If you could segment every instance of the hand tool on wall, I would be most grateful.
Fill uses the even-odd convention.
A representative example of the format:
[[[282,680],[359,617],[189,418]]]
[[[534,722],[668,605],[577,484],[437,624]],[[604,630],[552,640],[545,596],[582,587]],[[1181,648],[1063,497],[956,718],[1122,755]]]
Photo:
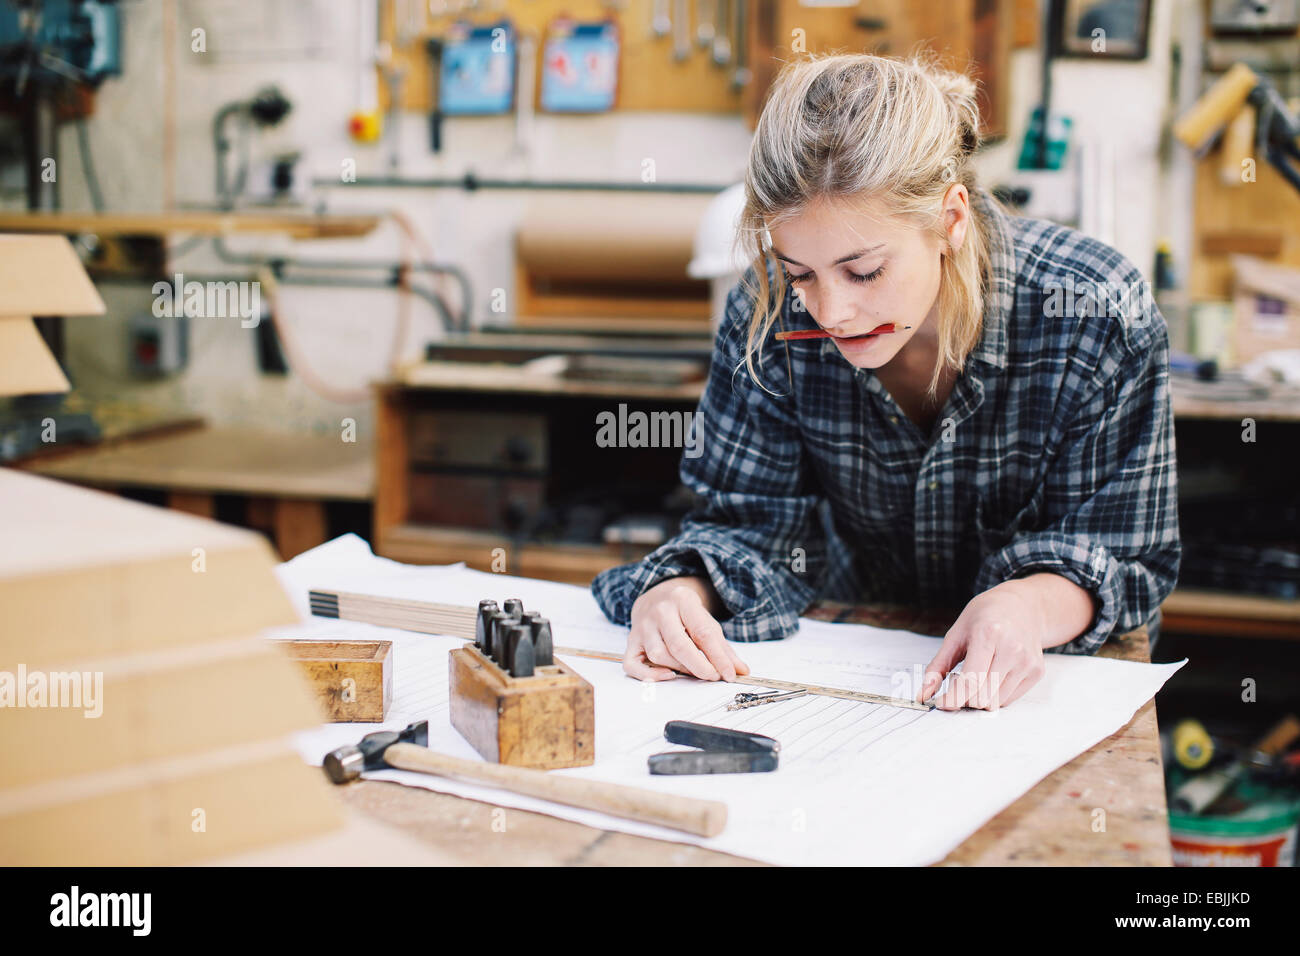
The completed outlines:
[[[688,0],[673,0],[674,6],[672,29],[674,49],[673,57],[676,62],[681,62],[686,60],[690,52],[690,28]]]
[[[1243,63],[1237,63],[1207,91],[1173,127],[1174,136],[1194,151],[1202,148],[1248,104],[1256,110],[1256,147],[1295,189],[1300,189],[1300,119],[1293,115],[1277,90]]]
[[[669,10],[670,0],[652,0],[652,34],[656,37],[665,37],[672,31],[672,22]]]
[[[432,37],[426,41],[426,50],[429,64],[430,80],[432,87],[430,121],[430,149],[435,154],[441,151],[443,116],[440,105],[439,79],[441,74],[444,45],[442,38]]]
[[[697,0],[697,26],[696,33],[697,43],[704,48],[711,48],[716,32],[716,14],[717,0]]]
[[[728,12],[729,2],[738,4],[742,0],[716,0],[715,15],[716,28],[712,48],[713,59],[715,64],[721,66],[728,64],[731,59],[731,40],[729,34],[729,25]]]
[[[325,771],[334,783],[345,783],[358,777],[362,771],[388,767],[475,782],[544,800],[704,836],[715,836],[725,828],[727,811],[725,803],[701,800],[596,781],[554,776],[540,770],[475,762],[437,753],[427,748],[427,721],[411,725],[401,732],[383,732],[367,735],[358,744],[339,748],[325,757]]]
[[[648,757],[649,773],[656,775],[687,775],[700,774],[770,772],[777,769],[780,744],[774,739],[760,734],[684,721],[670,721],[665,726],[664,735],[667,742],[699,748],[693,751],[662,752]]]
[[[733,39],[735,62],[731,83],[733,90],[739,91],[752,80],[752,72],[748,65],[747,33],[748,29],[748,4],[737,0],[733,4]]]

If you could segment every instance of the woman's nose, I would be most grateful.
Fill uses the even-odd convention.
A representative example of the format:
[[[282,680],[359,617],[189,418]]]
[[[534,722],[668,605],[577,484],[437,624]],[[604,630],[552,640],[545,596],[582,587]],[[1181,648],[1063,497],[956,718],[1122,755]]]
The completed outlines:
[[[857,308],[851,295],[844,291],[834,291],[821,294],[815,303],[808,301],[807,306],[818,324],[824,329],[835,334],[849,330],[856,320]]]

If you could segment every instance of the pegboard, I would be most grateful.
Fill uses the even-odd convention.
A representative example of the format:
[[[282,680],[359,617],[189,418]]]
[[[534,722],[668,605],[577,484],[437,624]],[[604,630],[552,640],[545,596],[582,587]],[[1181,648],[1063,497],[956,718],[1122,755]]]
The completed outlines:
[[[401,95],[404,110],[430,112],[432,107],[432,84],[426,42],[432,36],[444,36],[448,26],[459,20],[478,26],[495,24],[504,17],[512,20],[517,34],[535,37],[537,53],[533,91],[540,90],[541,77],[540,60],[549,24],[562,13],[583,23],[612,17],[619,25],[621,44],[618,92],[614,109],[740,113],[743,93],[733,87],[734,58],[728,66],[714,65],[710,49],[695,42],[697,3],[684,4],[691,12],[687,57],[675,61],[673,35],[658,37],[652,31],[653,0],[525,0],[477,4],[477,9],[435,16],[429,8],[441,6],[416,0],[380,0],[380,37],[392,45],[392,64],[406,71]],[[380,82],[381,109],[387,107],[387,91]],[[674,14],[679,6],[670,0],[665,5]],[[454,11],[463,4],[453,2],[442,5]]]

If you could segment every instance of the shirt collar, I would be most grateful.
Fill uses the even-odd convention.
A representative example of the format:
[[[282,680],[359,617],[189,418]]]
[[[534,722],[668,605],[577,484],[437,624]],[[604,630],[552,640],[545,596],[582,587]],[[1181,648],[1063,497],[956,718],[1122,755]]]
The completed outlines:
[[[968,357],[996,368],[1004,368],[1007,360],[1007,326],[1014,300],[1016,270],[1014,244],[1008,217],[983,189],[976,189],[972,195],[972,204],[980,214],[986,229],[985,240],[988,248],[990,263],[989,283],[985,293],[981,335]]]

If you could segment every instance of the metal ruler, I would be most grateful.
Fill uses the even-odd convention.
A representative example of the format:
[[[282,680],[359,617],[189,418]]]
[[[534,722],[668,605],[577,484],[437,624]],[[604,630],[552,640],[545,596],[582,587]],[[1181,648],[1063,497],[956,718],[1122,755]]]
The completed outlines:
[[[357,621],[425,633],[452,636],[474,641],[476,608],[373,596],[346,592],[311,590],[310,595],[312,613],[317,616]],[[934,704],[859,691],[747,676],[737,676],[736,683],[789,691],[803,690],[810,694],[923,711],[932,710]],[[622,663],[622,655],[579,648],[555,646],[552,652]]]
[[[733,683],[737,683],[788,691],[802,690],[810,694],[923,711],[935,709],[933,703],[919,703],[914,700],[845,689],[765,678],[738,675]],[[555,646],[555,654],[566,654],[621,663],[624,658],[620,655],[579,648]]]

